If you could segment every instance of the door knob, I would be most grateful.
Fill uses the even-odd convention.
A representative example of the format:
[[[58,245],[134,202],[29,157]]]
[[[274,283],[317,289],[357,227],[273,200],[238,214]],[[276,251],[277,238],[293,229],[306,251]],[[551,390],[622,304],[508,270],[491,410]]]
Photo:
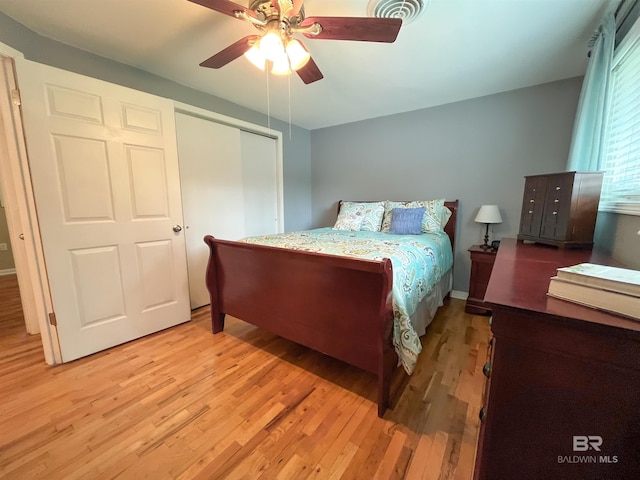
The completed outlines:
[[[181,231],[182,231],[182,226],[178,225],[174,225],[173,227],[173,231],[177,233]]]

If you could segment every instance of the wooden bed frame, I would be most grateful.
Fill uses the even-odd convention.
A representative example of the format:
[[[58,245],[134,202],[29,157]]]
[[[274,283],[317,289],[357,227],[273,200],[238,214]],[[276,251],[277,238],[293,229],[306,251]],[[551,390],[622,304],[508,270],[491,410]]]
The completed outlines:
[[[382,417],[388,406],[391,375],[397,364],[397,356],[392,343],[393,316],[392,301],[392,265],[389,259],[378,261],[350,258],[232,241],[218,240],[208,234],[204,239],[211,249],[206,275],[206,284],[210,293],[212,328],[214,334],[222,332],[226,313],[295,342],[377,375],[378,379],[378,416]],[[455,247],[458,200],[444,203],[453,213],[445,229]]]

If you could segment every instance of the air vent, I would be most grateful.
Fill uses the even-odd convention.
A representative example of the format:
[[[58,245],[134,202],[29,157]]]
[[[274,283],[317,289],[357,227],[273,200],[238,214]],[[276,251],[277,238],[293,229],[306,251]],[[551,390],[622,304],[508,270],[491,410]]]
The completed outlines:
[[[368,13],[370,17],[387,18],[399,18],[403,20],[403,24],[411,23],[421,16],[428,7],[430,0],[370,0],[368,7]]]

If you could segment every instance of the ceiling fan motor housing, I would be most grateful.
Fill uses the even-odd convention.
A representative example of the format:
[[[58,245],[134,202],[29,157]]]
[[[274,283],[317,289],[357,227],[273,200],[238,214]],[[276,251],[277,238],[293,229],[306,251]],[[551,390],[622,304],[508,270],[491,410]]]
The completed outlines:
[[[267,21],[275,20],[279,20],[279,12],[277,8],[273,6],[273,4],[271,0],[250,0],[249,8],[257,13],[260,19]],[[304,10],[304,6],[301,6],[299,11],[296,15],[288,17],[286,20],[292,25],[297,25],[303,21],[305,17]]]

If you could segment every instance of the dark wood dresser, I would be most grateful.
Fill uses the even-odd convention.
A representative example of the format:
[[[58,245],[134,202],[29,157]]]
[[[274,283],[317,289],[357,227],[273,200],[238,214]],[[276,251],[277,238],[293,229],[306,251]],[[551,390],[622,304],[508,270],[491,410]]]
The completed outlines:
[[[526,176],[525,183],[518,239],[529,240],[545,244],[571,248],[591,248],[592,246],[603,177],[603,172],[571,172]]]
[[[502,239],[484,300],[492,307],[492,346],[489,360],[483,371],[487,377],[479,440],[474,475],[475,480],[533,480],[546,479],[606,480],[638,478],[640,470],[640,322],[552,298],[546,296],[550,278],[559,267],[585,262],[616,265],[612,258],[595,251],[560,249],[543,245],[525,244],[514,239]]]

